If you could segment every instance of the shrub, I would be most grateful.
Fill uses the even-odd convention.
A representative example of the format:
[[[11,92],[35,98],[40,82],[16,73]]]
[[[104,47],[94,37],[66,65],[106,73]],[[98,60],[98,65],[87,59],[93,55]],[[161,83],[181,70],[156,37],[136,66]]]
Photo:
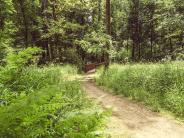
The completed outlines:
[[[4,67],[0,67],[0,76],[1,76],[0,80],[0,84],[7,85],[13,84],[14,80],[18,78],[21,73],[21,72],[24,68],[25,67],[36,60],[36,56],[34,56],[40,52],[40,49],[38,48],[28,48],[26,49],[21,51],[16,54],[17,53],[10,52],[8,56],[7,57],[6,62],[7,60],[7,65]]]
[[[104,111],[89,101],[81,89],[80,84],[75,78],[77,72],[76,68],[68,65],[60,66],[50,65],[46,67],[39,68],[34,65],[30,65],[35,61],[35,54],[39,53],[40,50],[36,48],[29,48],[23,51],[22,51],[17,54],[12,54],[7,57],[7,65],[4,67],[0,67],[0,112],[0,137],[7,138],[62,138],[60,137],[69,138],[86,138],[103,137],[98,131],[103,123]]]
[[[100,77],[96,78],[96,82],[100,85],[102,85],[124,95],[136,100],[141,101],[151,106],[155,111],[159,111],[161,107],[162,108],[166,109],[172,112],[181,117],[184,117],[183,97],[184,95],[184,66],[183,62],[171,62],[173,63],[155,64],[148,64],[122,65],[112,65],[105,75],[100,71],[99,70]]]
[[[91,105],[91,103],[85,99],[84,94],[80,91],[79,83],[75,82],[70,83],[68,82],[64,82],[59,86],[50,86],[36,91],[27,95],[23,94],[13,101],[9,106],[5,106],[1,107],[0,120],[0,137],[9,138],[9,137],[14,138],[18,137],[21,138],[42,137],[46,138],[53,137],[57,138],[62,137],[70,137],[76,138],[81,137],[88,138],[97,137],[94,132],[96,131],[98,127],[101,123],[103,114],[103,111],[95,109],[95,107]]]
[[[7,138],[30,138],[34,137],[45,138],[58,138],[62,137],[71,138],[87,138],[102,137],[102,134],[98,134],[98,130],[99,130],[103,123],[104,111],[86,99],[85,95],[81,89],[79,82],[74,79],[70,79],[70,75],[72,77],[76,75],[76,68],[68,65],[69,66],[51,66],[40,68],[34,66],[27,68],[23,68],[19,75],[15,78],[14,78],[12,83],[6,83],[6,85],[0,85],[1,102],[0,111],[0,137]]]

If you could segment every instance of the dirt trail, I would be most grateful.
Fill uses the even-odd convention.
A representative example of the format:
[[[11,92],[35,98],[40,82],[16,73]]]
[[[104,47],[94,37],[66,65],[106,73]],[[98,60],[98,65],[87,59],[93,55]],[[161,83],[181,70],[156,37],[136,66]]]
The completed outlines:
[[[83,88],[87,93],[89,97],[99,103],[105,108],[111,108],[113,113],[112,112],[112,116],[109,121],[106,131],[109,135],[108,138],[141,138],[184,138],[184,124],[167,117],[165,117],[157,113],[155,113],[151,111],[144,106],[140,104],[135,103],[127,99],[120,96],[114,95],[110,93],[106,92],[99,88],[93,83],[89,80],[91,80],[91,76],[86,74],[83,78]]]

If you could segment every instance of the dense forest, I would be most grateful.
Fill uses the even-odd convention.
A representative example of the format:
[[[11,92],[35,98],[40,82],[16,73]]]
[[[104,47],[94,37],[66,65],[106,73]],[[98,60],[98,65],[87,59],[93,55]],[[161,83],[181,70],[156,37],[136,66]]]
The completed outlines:
[[[109,53],[112,60],[116,62],[129,61],[158,61],[166,58],[173,59],[182,59],[184,42],[183,38],[184,12],[184,2],[181,0],[126,0],[122,1],[118,0],[113,0],[108,2],[101,0],[75,0],[77,1],[69,0],[36,0],[32,1],[24,0],[1,0],[0,24],[1,34],[1,57],[0,59],[3,64],[3,59],[10,47],[12,47],[17,51],[23,48],[36,46],[44,50],[40,59],[41,64],[50,62],[61,63],[85,64],[88,60],[103,61],[106,59],[107,52]]]
[[[87,85],[93,85],[84,82],[83,77],[87,67],[90,66],[97,71],[92,78],[97,88],[99,86],[135,101],[141,103],[152,110],[158,112],[167,111],[182,122],[184,117],[184,26],[184,0],[31,0],[0,0],[0,138],[96,138],[109,137],[104,130],[111,115],[110,111],[87,97],[86,91],[91,88],[82,89],[82,87]],[[184,124],[182,128],[184,136]]]

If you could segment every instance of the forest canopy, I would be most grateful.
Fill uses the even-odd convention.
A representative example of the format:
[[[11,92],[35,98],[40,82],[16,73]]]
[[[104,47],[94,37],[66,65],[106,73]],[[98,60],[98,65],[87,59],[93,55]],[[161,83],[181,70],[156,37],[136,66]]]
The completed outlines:
[[[110,26],[111,27],[110,32],[107,33],[106,28],[108,21],[106,13],[107,10],[106,1],[104,0],[35,0],[31,1],[27,0],[0,0],[0,53],[0,60],[1,64],[5,62],[4,58],[9,50],[13,48],[15,52],[28,47],[40,47],[43,51],[40,60],[41,64],[50,62],[61,63],[71,63],[80,66],[85,64],[89,61],[94,62],[101,62],[106,60],[106,53],[109,53],[111,60],[116,62],[137,61],[156,61],[164,59],[170,60],[183,59],[183,52],[184,42],[183,38],[184,32],[184,1],[182,0],[111,0],[109,12]]]

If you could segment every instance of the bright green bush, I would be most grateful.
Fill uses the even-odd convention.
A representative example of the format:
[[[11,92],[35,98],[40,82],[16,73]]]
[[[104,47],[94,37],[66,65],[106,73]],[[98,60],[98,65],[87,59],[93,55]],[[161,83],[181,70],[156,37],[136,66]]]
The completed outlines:
[[[68,65],[62,66],[58,66],[52,65],[45,67],[39,68],[33,65],[28,67],[27,61],[32,61],[32,56],[36,53],[29,49],[23,52],[22,52],[17,55],[10,56],[9,60],[8,65],[0,68],[0,76],[1,74],[0,83],[0,137],[5,138],[74,138],[97,138],[102,137],[102,134],[99,134],[99,130],[103,123],[103,119],[105,115],[103,110],[98,107],[89,101],[81,89],[79,82],[75,80],[75,76],[77,72],[76,68]]]
[[[7,57],[6,58],[6,66],[0,66],[0,104],[7,105],[10,101],[18,96],[20,92],[16,91],[18,89],[10,89],[16,86],[17,87],[19,86],[17,85],[16,84],[17,80],[19,80],[22,75],[24,71],[26,66],[30,65],[32,61],[33,62],[36,61],[36,56],[41,50],[38,48],[27,48],[17,53],[13,52],[9,52]],[[24,81],[26,81],[27,78],[26,77]]]
[[[103,111],[98,110],[87,101],[84,96],[80,89],[79,83],[75,82],[64,82],[59,86],[50,86],[40,90],[34,92],[27,95],[22,93],[21,95],[8,106],[1,107],[0,120],[0,137],[7,138],[11,137],[12,138],[22,138],[41,137],[45,138],[50,137],[56,137],[54,138],[64,137],[79,138],[78,137],[90,138],[95,137],[95,132],[101,123],[102,119]]]
[[[18,52],[17,54],[13,52],[10,52],[7,57],[6,60],[7,58],[7,62],[8,66],[11,66],[13,68],[22,68],[26,66],[27,65],[31,65],[29,64],[36,62],[37,60],[37,56],[35,56],[41,52],[41,49],[36,47],[30,47],[28,48]]]
[[[16,80],[15,83],[10,86],[11,89],[5,89],[4,87],[4,92],[1,92],[0,123],[0,137],[7,138],[30,138],[34,137],[45,138],[58,138],[62,137],[69,138],[89,138],[100,137],[103,135],[99,135],[97,130],[99,130],[103,123],[104,111],[87,100],[84,93],[81,90],[80,83],[75,80],[70,80],[70,76],[76,75],[76,68],[69,66],[58,67],[60,66],[49,66],[42,68],[32,67],[24,69]]]
[[[40,89],[48,86],[49,85],[55,85],[60,83],[63,79],[67,79],[66,76],[72,76],[76,75],[76,71],[77,72],[75,68],[71,66],[62,66],[64,67],[58,66],[51,66],[40,68],[39,68],[35,66],[29,66],[31,67],[26,67],[21,70],[21,72],[13,73],[13,75],[11,74],[4,74],[1,72],[2,73],[1,75],[4,81],[1,81],[0,90],[1,98],[4,104],[5,103],[9,103],[13,98],[14,97],[16,98],[19,94],[24,93],[29,94],[27,93],[33,92]],[[8,73],[7,72],[9,73],[9,70],[4,72]],[[6,78],[7,76],[11,78]],[[7,68],[5,66],[5,68],[3,70]]]
[[[139,101],[142,101],[147,104],[151,106],[155,111],[159,111],[162,108],[166,109],[176,114],[177,116],[184,117],[184,80],[184,62],[174,62],[173,63],[155,64],[146,64],[124,65],[118,65],[116,64],[111,66],[109,70],[104,74],[101,69],[99,71],[100,77],[96,78],[96,82],[100,85],[104,86],[113,90],[118,94],[123,94],[123,95]]]
[[[76,75],[76,71],[77,72],[75,68],[71,66],[62,66],[64,67],[58,66],[54,66],[55,65],[46,67],[42,68],[39,68],[35,66],[31,66],[23,69],[22,70],[18,77],[12,81],[11,80],[12,85],[11,86],[9,85],[12,90],[26,91],[27,92],[37,89],[39,89],[48,85],[50,85],[59,84],[64,78],[65,80],[67,76]]]
[[[4,87],[14,84],[14,81],[18,79],[22,72],[22,71],[24,68],[32,63],[35,63],[37,61],[37,57],[36,55],[40,53],[41,50],[38,48],[27,48],[27,49],[17,52],[19,53],[11,52],[9,53],[6,59],[7,66],[3,67],[0,66],[0,85],[4,85]]]

